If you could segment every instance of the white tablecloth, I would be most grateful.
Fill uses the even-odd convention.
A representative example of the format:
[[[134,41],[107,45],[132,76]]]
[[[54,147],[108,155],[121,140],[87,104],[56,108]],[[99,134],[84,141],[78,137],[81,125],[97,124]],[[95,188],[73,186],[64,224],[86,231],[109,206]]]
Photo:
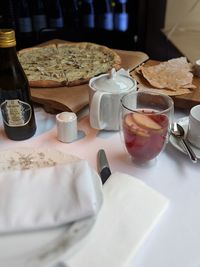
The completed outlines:
[[[96,156],[98,149],[103,148],[107,154],[112,172],[123,172],[134,176],[140,179],[164,195],[171,201],[167,211],[158,227],[155,228],[134,259],[130,267],[175,267],[179,266],[184,267],[200,267],[200,210],[199,206],[200,200],[200,163],[193,164],[186,155],[176,149],[169,143],[164,151],[158,156],[156,164],[149,167],[136,166],[130,159],[124,149],[121,142],[119,133],[113,132],[100,132],[90,128],[88,117],[84,117],[79,121],[78,126],[79,130],[85,132],[85,137],[75,142],[68,144],[57,141],[57,134],[55,120],[55,115],[46,114],[41,108],[36,108],[36,119],[38,128],[35,136],[28,140],[15,142],[7,139],[4,133],[1,122],[0,139],[0,149],[26,146],[43,147],[53,147],[88,160],[93,167],[96,168]],[[180,111],[176,113],[176,118],[181,118],[189,113]]]

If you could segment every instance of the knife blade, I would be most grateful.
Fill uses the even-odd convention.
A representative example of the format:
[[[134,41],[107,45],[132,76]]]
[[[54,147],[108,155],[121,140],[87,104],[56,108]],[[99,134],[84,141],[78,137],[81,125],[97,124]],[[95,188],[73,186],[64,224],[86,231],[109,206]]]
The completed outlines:
[[[111,174],[111,172],[108,161],[106,155],[105,151],[102,149],[101,148],[98,152],[97,158],[98,166],[99,175],[100,175],[102,182],[102,184],[104,184]]]

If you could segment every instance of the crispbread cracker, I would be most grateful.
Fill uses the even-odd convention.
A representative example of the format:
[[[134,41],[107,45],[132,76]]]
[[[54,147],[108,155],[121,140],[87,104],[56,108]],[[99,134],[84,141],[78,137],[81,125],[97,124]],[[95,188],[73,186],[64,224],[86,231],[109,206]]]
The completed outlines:
[[[138,90],[140,91],[145,90],[149,90],[162,93],[167,94],[169,96],[174,96],[186,94],[190,93],[192,92],[188,89],[182,88],[177,89],[179,90],[174,91],[166,89],[156,89],[151,87],[147,87],[141,84],[138,85]]]
[[[194,75],[190,72],[191,68],[185,57],[179,57],[181,58],[172,59],[168,61],[164,62],[162,62],[154,66],[145,66],[141,67],[141,70],[142,74],[149,83],[153,86],[157,88],[169,88],[169,90],[173,90],[175,91],[185,85],[188,84],[188,85],[192,83],[193,76]]]
[[[172,59],[168,61],[159,63],[152,61],[146,63],[136,69],[131,75],[137,80],[139,90],[150,89],[155,91],[164,93],[170,96],[174,96],[178,95],[187,94],[191,92],[190,88],[191,89],[196,88],[196,86],[192,84],[193,76],[191,72],[191,64],[187,62],[186,58],[182,57],[176,59]]]

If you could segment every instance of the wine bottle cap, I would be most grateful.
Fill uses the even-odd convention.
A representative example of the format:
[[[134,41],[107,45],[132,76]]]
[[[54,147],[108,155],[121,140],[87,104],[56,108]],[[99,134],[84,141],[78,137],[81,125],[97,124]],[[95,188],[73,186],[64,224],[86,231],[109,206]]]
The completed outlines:
[[[0,29],[0,48],[5,48],[17,46],[16,45],[15,33],[14,30],[10,29]]]

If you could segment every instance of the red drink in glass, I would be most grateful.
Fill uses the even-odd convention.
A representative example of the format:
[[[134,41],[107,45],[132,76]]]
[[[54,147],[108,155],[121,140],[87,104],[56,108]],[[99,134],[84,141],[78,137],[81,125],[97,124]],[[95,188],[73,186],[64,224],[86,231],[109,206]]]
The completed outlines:
[[[169,120],[166,114],[160,114],[155,111],[151,110],[143,109],[136,112],[131,112],[124,115],[123,122],[123,128],[125,145],[128,152],[134,160],[141,161],[146,161],[150,160],[154,158],[161,152],[165,145],[167,136],[168,134]]]

